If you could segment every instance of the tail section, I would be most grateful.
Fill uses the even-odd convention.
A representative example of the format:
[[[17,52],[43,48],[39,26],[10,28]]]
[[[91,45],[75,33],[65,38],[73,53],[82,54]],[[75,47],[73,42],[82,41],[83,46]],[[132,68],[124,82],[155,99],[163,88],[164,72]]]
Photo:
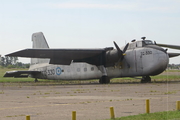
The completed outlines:
[[[35,49],[42,49],[40,48],[44,49],[48,49],[49,47],[49,46],[42,32],[36,32],[38,33],[33,33],[32,36],[32,40],[33,44],[32,48]],[[31,65],[43,63],[49,63],[49,59],[44,59],[36,58],[32,58],[31,61]]]

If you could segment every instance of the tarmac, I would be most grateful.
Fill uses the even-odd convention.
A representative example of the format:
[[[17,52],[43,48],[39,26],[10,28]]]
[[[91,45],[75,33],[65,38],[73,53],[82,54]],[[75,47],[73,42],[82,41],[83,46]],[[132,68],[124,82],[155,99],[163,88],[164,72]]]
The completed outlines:
[[[150,99],[150,113],[162,111],[169,111],[176,110],[176,101],[180,100],[180,88],[179,86],[180,82],[172,82],[150,83],[146,83],[142,84],[138,82],[134,83],[112,83],[107,85],[95,83],[86,83],[65,85],[57,84],[49,84],[43,85],[32,83],[0,83],[0,120],[26,120],[26,115],[30,115],[31,120],[72,120],[72,111],[76,111],[76,120],[102,120],[110,118],[110,106],[114,107],[115,117],[127,116],[132,115],[136,115],[145,113],[145,103],[146,99]]]

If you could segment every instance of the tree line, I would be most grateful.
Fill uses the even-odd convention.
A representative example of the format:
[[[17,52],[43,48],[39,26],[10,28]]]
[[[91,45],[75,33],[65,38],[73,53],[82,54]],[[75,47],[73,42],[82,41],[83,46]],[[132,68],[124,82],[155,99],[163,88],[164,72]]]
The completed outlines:
[[[166,68],[171,69],[180,69],[180,64],[168,64],[168,67]]]
[[[29,63],[27,64],[23,63],[18,61],[18,57],[12,57],[7,56],[3,57],[0,57],[0,67],[14,68],[29,68],[30,64]]]

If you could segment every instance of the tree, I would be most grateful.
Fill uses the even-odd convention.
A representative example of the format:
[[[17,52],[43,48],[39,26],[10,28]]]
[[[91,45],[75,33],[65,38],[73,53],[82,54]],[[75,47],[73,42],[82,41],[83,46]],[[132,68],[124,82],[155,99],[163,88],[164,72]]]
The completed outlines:
[[[12,65],[11,62],[11,61],[10,57],[6,56],[5,57],[5,66]]]
[[[0,65],[4,67],[8,67],[9,68],[14,66],[15,67],[18,61],[18,58],[16,57],[12,57],[4,56],[6,57],[1,57],[0,61]],[[21,64],[23,64],[22,62]]]
[[[1,57],[1,61],[0,65],[4,67],[5,65],[5,58],[3,57]]]
[[[13,64],[16,64],[18,61],[18,57],[13,57]]]

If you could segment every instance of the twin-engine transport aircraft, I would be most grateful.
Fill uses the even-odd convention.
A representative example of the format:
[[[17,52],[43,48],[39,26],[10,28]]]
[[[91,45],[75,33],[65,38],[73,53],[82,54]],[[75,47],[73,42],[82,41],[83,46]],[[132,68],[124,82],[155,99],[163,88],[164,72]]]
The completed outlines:
[[[167,53],[167,51],[160,47],[156,45],[150,40],[145,40],[145,37],[138,41],[134,40],[130,43],[126,44],[125,46],[120,49],[118,45],[114,42],[116,49],[112,47],[96,49],[50,49],[42,32],[32,34],[33,48],[31,49],[26,49],[22,50],[6,55],[7,56],[26,57],[31,58],[31,63],[30,67],[28,71],[7,71],[3,77],[26,77],[31,76],[29,77],[35,78],[35,82],[38,79],[64,80],[78,80],[99,79],[99,83],[109,83],[111,78],[126,77],[133,77],[142,76],[142,82],[150,82],[151,80],[150,76],[157,75],[161,73],[166,69],[169,62],[169,58],[180,55],[180,54],[176,53]]]

